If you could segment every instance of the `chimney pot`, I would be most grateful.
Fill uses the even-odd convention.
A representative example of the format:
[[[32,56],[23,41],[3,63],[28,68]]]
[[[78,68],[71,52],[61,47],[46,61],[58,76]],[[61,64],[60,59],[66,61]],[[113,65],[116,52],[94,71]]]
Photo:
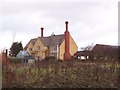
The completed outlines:
[[[68,21],[65,21],[66,26],[66,30],[68,33]]]
[[[68,24],[68,21],[66,21],[65,24]]]

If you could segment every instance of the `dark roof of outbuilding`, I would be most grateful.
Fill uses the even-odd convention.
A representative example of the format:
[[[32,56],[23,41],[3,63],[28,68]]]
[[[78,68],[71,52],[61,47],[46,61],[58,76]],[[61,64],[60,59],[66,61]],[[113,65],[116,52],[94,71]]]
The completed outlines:
[[[89,56],[91,53],[91,51],[78,51],[73,55],[78,56]]]
[[[93,48],[92,51],[104,49],[104,50],[117,49],[118,49],[119,46],[107,45],[100,44],[96,44]]]
[[[103,53],[101,54],[106,53],[104,54],[115,53],[116,51],[116,54],[119,47],[120,49],[120,46],[107,45],[101,44],[97,44],[93,47],[92,51],[78,51],[73,55],[78,56],[82,56],[91,55],[92,53],[96,54],[100,54]]]
[[[108,45],[96,44],[92,51],[93,55],[97,55],[102,56],[100,55],[107,56],[111,56],[118,55],[119,46]]]

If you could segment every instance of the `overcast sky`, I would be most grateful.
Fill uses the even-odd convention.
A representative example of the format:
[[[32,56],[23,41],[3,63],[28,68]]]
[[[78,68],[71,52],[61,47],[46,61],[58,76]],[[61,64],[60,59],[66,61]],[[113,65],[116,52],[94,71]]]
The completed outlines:
[[[40,30],[41,27],[44,27],[44,36],[50,36],[54,31],[54,34],[58,35],[59,34],[64,34],[65,28],[65,21],[67,20],[69,23],[69,31],[71,35],[75,41],[78,46],[79,50],[82,47],[86,46],[93,43],[94,45],[97,44],[117,45],[118,43],[118,1],[120,0],[84,0],[66,1],[62,0],[58,1],[53,1],[49,2],[45,0],[44,2],[39,0],[1,0],[0,11],[0,49],[9,48],[12,44],[13,40],[16,41],[22,41],[23,47],[28,43],[30,39],[35,38],[41,35]]]

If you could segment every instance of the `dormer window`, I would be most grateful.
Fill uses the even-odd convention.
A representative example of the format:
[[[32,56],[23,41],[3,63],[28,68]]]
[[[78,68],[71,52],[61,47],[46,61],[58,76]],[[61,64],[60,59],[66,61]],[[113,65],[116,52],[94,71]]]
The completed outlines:
[[[37,50],[40,50],[40,46],[37,46]]]
[[[29,48],[29,51],[32,51],[32,48]]]

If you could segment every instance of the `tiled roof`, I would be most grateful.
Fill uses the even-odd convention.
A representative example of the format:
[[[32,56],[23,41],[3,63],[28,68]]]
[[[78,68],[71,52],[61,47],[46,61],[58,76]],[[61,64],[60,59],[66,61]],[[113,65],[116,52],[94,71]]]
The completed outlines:
[[[34,45],[37,38],[33,38],[35,39],[31,39],[25,47],[24,50],[26,50],[30,42],[31,43]]]
[[[117,58],[119,48],[118,50],[118,47],[120,46],[107,45],[95,44],[97,45],[93,48],[92,53],[100,56],[103,55],[104,56],[108,56],[112,57],[116,55]]]
[[[39,37],[42,42],[44,45],[45,46],[59,45],[63,42],[64,38],[64,34],[60,34],[62,35],[54,35],[47,37]],[[35,39],[31,39],[27,45],[26,45],[24,49],[26,50],[30,42],[34,45],[36,41],[37,38],[33,38]]]
[[[100,54],[98,55],[103,54],[105,53],[105,55],[111,53],[111,54],[116,53],[117,53],[118,47],[120,48],[120,46],[106,45],[101,44],[97,44],[93,47],[92,51],[78,51],[73,55],[77,56],[81,56],[84,55],[82,56],[87,55],[91,55],[92,53],[95,54]]]
[[[55,35],[47,37],[39,37],[41,41],[42,41],[45,46],[58,45],[59,45],[63,42],[64,38],[64,34],[60,34],[62,35]]]
[[[34,45],[36,41],[36,39],[31,39],[31,43]]]
[[[93,49],[92,51],[97,50],[106,49],[104,50],[113,49],[118,49],[118,46],[109,45],[97,44],[96,44]]]

